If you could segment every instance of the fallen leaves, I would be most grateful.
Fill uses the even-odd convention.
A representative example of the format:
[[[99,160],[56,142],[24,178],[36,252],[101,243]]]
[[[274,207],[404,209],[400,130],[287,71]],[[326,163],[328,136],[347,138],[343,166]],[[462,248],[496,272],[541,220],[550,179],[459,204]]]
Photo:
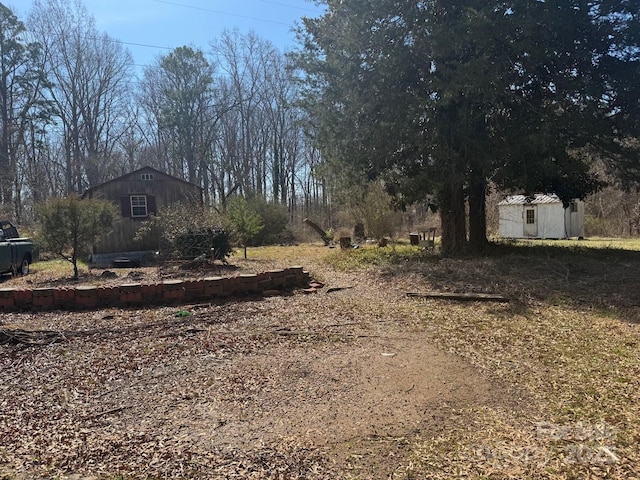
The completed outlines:
[[[319,282],[315,288],[332,294],[279,296],[245,301],[147,309],[110,309],[96,312],[14,313],[3,316],[0,331],[0,352],[0,478],[21,479],[71,476],[105,478],[307,478],[451,478],[457,476],[503,478],[638,478],[640,430],[640,332],[627,305],[638,288],[637,263],[614,264],[608,274],[625,271],[625,280],[588,293],[600,280],[591,278],[603,265],[592,259],[570,266],[570,284],[547,286],[560,261],[524,260],[531,272],[525,282],[515,264],[491,259],[454,260],[353,271],[334,271],[305,251],[308,267]],[[403,292],[436,290],[455,292],[503,292],[516,301],[505,304],[406,298]],[[600,425],[611,426],[611,436],[592,438],[575,434]],[[245,268],[279,268],[276,260],[247,261]],[[540,421],[571,434],[555,436],[539,431]]]

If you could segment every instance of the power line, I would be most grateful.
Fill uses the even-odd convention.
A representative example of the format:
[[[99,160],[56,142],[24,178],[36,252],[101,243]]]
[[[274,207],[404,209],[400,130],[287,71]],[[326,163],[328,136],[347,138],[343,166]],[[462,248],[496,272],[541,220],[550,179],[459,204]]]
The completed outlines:
[[[287,4],[269,0],[258,0],[264,3],[276,5],[285,7],[289,8],[302,10],[317,13],[319,13],[317,9],[313,9],[308,7],[302,7],[294,5]]]
[[[124,41],[114,38],[110,37],[106,38],[98,37],[91,37],[94,38],[99,38],[105,41],[118,44],[127,45],[138,46],[148,48],[160,49],[172,51],[178,47],[161,46],[157,45],[131,42]],[[223,57],[225,56],[225,53],[221,51],[213,49],[206,50],[195,47],[203,53],[214,56]],[[144,67],[150,65],[142,65],[132,64],[132,65]],[[276,49],[276,51],[280,51]]]
[[[175,6],[209,12],[230,16],[263,22],[281,25],[287,26],[291,25],[289,23],[266,19],[236,14],[215,10],[190,5],[182,4],[170,1],[164,0],[151,0],[158,3],[162,3]]]
[[[124,41],[113,38],[109,38],[109,40],[108,41],[125,45],[139,46],[142,47],[153,48],[158,49],[173,50],[174,48],[166,46],[160,46],[156,45],[139,43],[129,42]]]

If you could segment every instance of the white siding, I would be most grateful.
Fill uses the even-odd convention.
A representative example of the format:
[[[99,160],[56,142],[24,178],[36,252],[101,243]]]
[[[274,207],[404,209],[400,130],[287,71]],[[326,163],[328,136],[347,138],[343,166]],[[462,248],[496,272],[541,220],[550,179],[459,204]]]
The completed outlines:
[[[523,234],[523,209],[522,205],[501,205],[499,208],[499,236],[506,238],[522,238]]]
[[[537,238],[566,238],[564,223],[563,205],[560,203],[542,204],[538,205],[538,231]]]
[[[530,200],[521,195],[508,197],[499,204],[499,236],[506,238],[528,238],[525,234],[525,210],[535,206],[536,214],[536,221],[535,238],[548,239],[560,239],[572,237],[584,237],[584,203],[578,200],[575,201],[575,207],[563,208],[562,202],[554,195],[539,195]]]

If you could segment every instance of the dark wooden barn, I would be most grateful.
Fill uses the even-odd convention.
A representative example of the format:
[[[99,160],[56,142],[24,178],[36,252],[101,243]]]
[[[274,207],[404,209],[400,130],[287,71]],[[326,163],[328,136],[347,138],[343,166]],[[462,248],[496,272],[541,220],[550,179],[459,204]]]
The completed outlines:
[[[114,228],[93,247],[92,262],[97,263],[108,263],[118,256],[139,260],[149,253],[159,250],[159,236],[154,234],[139,240],[134,239],[143,221],[164,207],[178,203],[202,206],[203,200],[202,189],[198,186],[149,167],[145,167],[88,189],[81,198],[99,198],[112,201],[118,206],[122,218],[114,224]]]

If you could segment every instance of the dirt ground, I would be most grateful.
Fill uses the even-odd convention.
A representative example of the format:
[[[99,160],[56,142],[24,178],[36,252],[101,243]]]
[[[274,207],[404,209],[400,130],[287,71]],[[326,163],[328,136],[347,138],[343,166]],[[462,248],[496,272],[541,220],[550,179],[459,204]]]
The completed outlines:
[[[378,307],[397,300],[403,294],[367,275],[348,275],[324,271],[311,272],[328,283],[318,294],[305,295],[297,291],[280,297],[240,299],[232,302],[134,310],[113,309],[90,312],[15,313],[2,315],[2,327],[89,333],[85,336],[49,345],[0,347],[3,378],[0,389],[0,478],[46,478],[50,475],[107,478],[116,475],[138,477],[237,478],[326,478],[326,474],[348,471],[355,455],[369,456],[363,473],[377,479],[391,475],[409,453],[401,446],[390,449],[384,440],[416,435],[431,435],[448,426],[450,413],[467,406],[504,402],[504,390],[458,356],[438,349],[424,332],[417,331],[403,318],[391,318]],[[152,279],[158,270],[142,269],[131,272],[117,271],[111,282]],[[46,283],[37,273],[27,282]],[[326,294],[329,287],[348,287]]]
[[[443,260],[436,280],[429,280],[428,268],[419,274],[406,270],[334,270],[314,257],[303,262],[284,257],[276,261],[260,259],[236,260],[231,274],[302,264],[325,286],[313,295],[296,291],[268,298],[246,297],[230,301],[139,309],[112,309],[84,312],[11,313],[0,316],[0,328],[62,332],[64,341],[0,346],[0,479],[63,478],[71,479],[180,478],[358,479],[451,478],[459,474],[478,479],[478,471],[492,478],[556,478],[545,473],[549,458],[541,466],[514,456],[513,451],[555,453],[559,442],[536,436],[535,420],[551,418],[541,398],[558,398],[564,373],[552,374],[546,357],[537,354],[536,329],[545,328],[545,313],[534,305],[475,303],[458,306],[446,302],[409,299],[405,293],[446,281],[474,292],[470,279],[443,278],[454,269]],[[108,279],[97,270],[82,278],[80,283],[147,281],[194,274],[156,269],[119,270]],[[511,441],[507,467],[496,471],[495,464],[475,457],[477,445],[498,441],[492,448],[503,453]],[[53,280],[36,271],[29,277],[5,280],[2,286],[51,284]],[[562,477],[575,466],[562,464],[556,471]],[[622,333],[637,336],[634,325]],[[528,331],[508,332],[513,324]]]

